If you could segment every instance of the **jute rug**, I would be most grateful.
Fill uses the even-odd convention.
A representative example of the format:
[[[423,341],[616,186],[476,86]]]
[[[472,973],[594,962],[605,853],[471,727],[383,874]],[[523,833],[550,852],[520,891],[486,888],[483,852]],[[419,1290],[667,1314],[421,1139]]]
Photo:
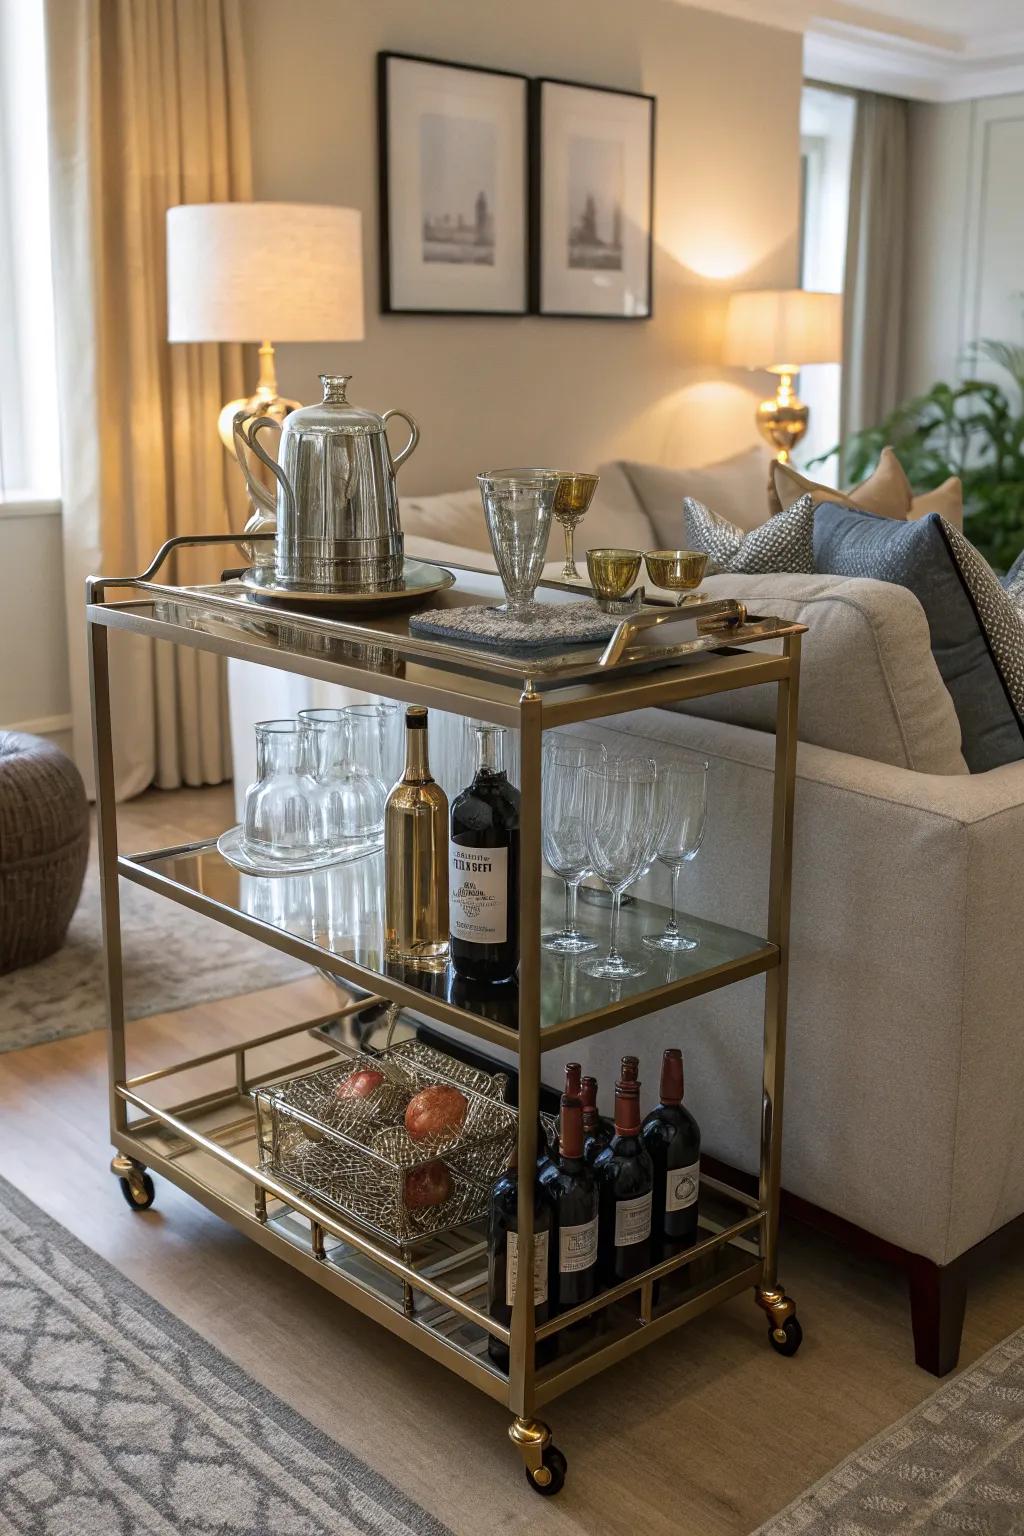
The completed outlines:
[[[997,1345],[969,1369],[938,1389],[924,1404],[866,1444],[756,1532],[753,1536],[911,1536],[913,1532],[970,1533],[974,1536],[1019,1536],[1024,1530],[1024,1328]]]
[[[446,1528],[337,1443],[323,1435],[0,1179],[0,1534],[6,1536],[235,1536],[452,1536]]]
[[[192,1004],[262,990],[310,973],[305,965],[128,881],[120,881],[122,937],[126,975],[126,1011],[130,1019],[174,1011]],[[46,960],[0,977],[0,1053],[106,1026],[99,882],[93,849],[82,894],[63,949]]]

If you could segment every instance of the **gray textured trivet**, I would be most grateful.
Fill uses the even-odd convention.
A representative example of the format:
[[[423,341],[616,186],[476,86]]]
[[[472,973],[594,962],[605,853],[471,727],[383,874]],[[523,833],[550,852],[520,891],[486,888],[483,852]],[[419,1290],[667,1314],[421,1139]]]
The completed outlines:
[[[540,615],[530,620],[517,620],[498,610],[493,604],[441,609],[415,615],[410,621],[410,630],[425,637],[469,641],[478,644],[518,649],[547,649],[553,645],[592,643],[610,639],[622,617],[606,613],[591,598],[561,604],[544,604]]]

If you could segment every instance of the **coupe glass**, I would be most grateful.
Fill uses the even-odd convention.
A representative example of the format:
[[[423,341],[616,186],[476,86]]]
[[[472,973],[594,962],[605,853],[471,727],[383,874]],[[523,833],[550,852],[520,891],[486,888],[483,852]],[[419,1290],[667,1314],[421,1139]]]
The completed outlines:
[[[609,953],[584,963],[585,974],[608,979],[643,976],[648,968],[637,960],[625,958],[618,950],[619,919],[622,893],[650,867],[658,838],[655,761],[646,757],[609,758],[603,766],[582,770],[587,789],[585,831],[587,848],[592,871],[608,886],[612,896]]]
[[[649,948],[673,952],[693,950],[699,946],[699,940],[681,933],[677,924],[678,878],[684,865],[696,857],[704,837],[707,821],[707,783],[708,763],[702,760],[686,761],[680,759],[660,763],[658,769],[657,797],[658,805],[656,817],[658,832],[655,852],[658,860],[669,868],[671,883],[671,908],[669,921],[662,933],[643,936],[642,943]]]
[[[602,767],[608,758],[604,745],[577,737],[553,736],[545,739],[542,769],[542,844],[544,858],[551,869],[565,883],[565,924],[560,931],[544,934],[541,942],[544,949],[568,955],[589,953],[599,946],[577,927],[577,900],[580,883],[591,871],[585,833],[586,800],[584,769]]]
[[[700,600],[698,590],[704,577],[709,557],[705,552],[682,550],[661,550],[647,552],[644,557],[649,577],[656,586],[675,592],[678,606]]]
[[[257,747],[257,779],[246,791],[242,826],[246,854],[270,867],[329,862],[335,857],[323,830],[318,786],[308,767],[306,732],[297,719],[285,718],[258,722],[255,727]]]
[[[555,497],[560,478],[557,471],[523,468],[485,473],[478,477],[489,536],[498,572],[508,601],[497,609],[515,620],[532,620],[541,611],[532,599],[540,578],[545,558]]]
[[[600,600],[611,602],[621,601],[629,594],[639,573],[642,559],[641,553],[635,550],[614,548],[594,548],[587,552],[588,573],[595,596]]]
[[[299,719],[307,735],[307,759],[319,790],[319,803],[325,840],[351,857],[371,852],[382,846],[384,809],[387,789],[381,777],[356,762],[352,752],[351,734],[346,710],[333,708],[312,708],[300,710]]]
[[[574,562],[574,530],[589,509],[599,481],[599,476],[575,472],[561,472],[553,506],[553,515],[563,529],[565,545],[565,561],[559,577],[566,582],[580,582],[584,580]]]

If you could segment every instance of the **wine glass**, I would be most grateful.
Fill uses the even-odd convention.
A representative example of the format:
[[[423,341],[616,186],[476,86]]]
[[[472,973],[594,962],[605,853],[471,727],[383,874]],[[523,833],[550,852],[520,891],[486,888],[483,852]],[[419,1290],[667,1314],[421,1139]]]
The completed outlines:
[[[551,736],[544,742],[542,793],[542,842],[544,858],[551,869],[565,883],[565,923],[561,930],[543,935],[542,944],[545,949],[569,955],[593,952],[599,945],[577,927],[577,902],[579,885],[591,870],[585,835],[586,804],[584,770],[589,767],[600,768],[607,760],[607,752],[602,744],[577,737]]]
[[[709,557],[705,552],[682,550],[658,550],[647,552],[644,557],[649,577],[655,585],[677,593],[677,606],[700,600],[697,591],[704,577]]]
[[[659,830],[656,823],[656,764],[648,757],[609,758],[603,766],[583,769],[588,798],[585,834],[591,868],[612,892],[612,908],[608,954],[586,962],[583,968],[587,975],[604,978],[638,977],[645,974],[646,966],[621,954],[618,949],[619,916],[623,892],[643,874],[653,861]]]
[[[497,568],[507,601],[496,609],[515,620],[528,621],[537,617],[541,607],[532,600],[541,575],[549,537],[553,506],[560,478],[558,471],[523,468],[484,473],[478,476],[488,532]]]
[[[657,797],[660,803],[656,816],[658,831],[655,849],[657,860],[669,868],[671,883],[671,906],[669,919],[662,933],[643,935],[642,943],[648,948],[672,952],[688,951],[699,947],[699,940],[680,932],[677,921],[678,879],[684,864],[695,858],[702,844],[707,824],[707,787],[708,761],[675,759],[658,765]]]
[[[589,509],[599,481],[599,476],[575,472],[563,472],[560,476],[553,506],[553,515],[563,529],[565,545],[565,561],[559,578],[565,582],[580,582],[584,580],[574,562],[574,529]]]

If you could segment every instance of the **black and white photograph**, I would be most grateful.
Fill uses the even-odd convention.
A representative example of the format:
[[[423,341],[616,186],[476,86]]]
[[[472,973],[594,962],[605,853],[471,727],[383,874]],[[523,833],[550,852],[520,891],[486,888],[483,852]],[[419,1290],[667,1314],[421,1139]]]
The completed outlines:
[[[381,304],[384,312],[524,314],[527,307],[528,82],[524,76],[384,52],[378,56],[381,175]]]
[[[542,314],[598,318],[647,319],[652,314],[652,191],[654,99],[649,96],[544,79],[533,82],[533,198],[532,259],[533,309]]]

